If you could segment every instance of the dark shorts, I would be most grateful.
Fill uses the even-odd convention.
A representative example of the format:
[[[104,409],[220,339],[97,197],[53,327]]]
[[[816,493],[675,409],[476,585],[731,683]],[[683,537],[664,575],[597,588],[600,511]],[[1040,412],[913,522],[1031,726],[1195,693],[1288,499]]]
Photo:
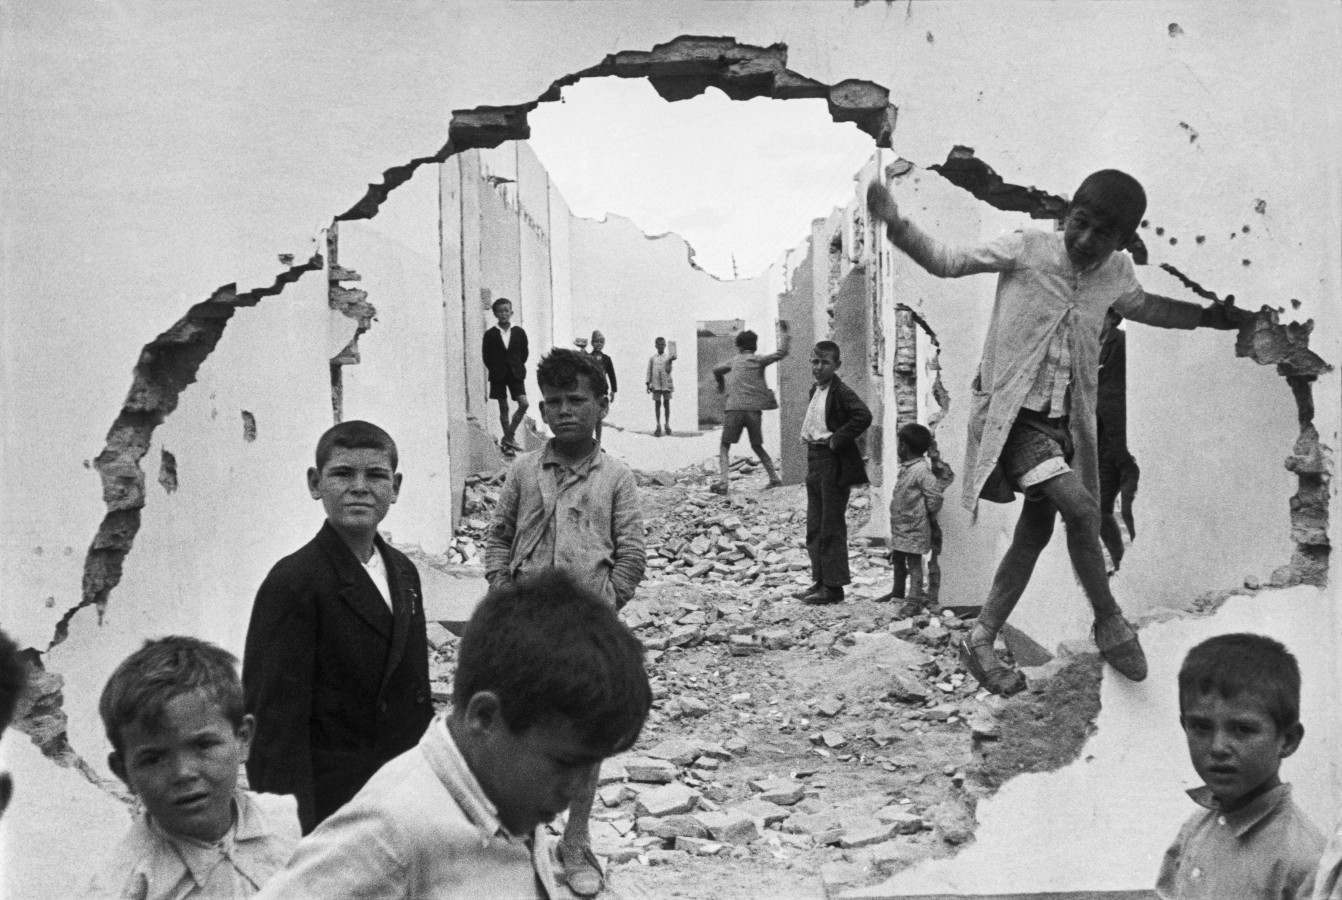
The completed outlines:
[[[1003,471],[1012,486],[1031,499],[1041,496],[1037,486],[1043,482],[1071,470],[1070,466],[1071,450],[1066,421],[1062,419],[1049,418],[1030,410],[1021,409],[1008,434],[999,459]]]
[[[513,400],[517,400],[521,397],[524,397],[526,393],[524,380],[511,378],[504,380],[489,380],[489,399],[502,400],[507,399],[510,393]]]
[[[754,446],[762,446],[762,413],[757,410],[727,410],[724,415],[724,422],[721,442],[725,445],[734,445],[739,439],[743,430],[747,432],[750,444]]]
[[[658,399],[669,400],[673,392],[669,390],[651,390],[654,399]]]

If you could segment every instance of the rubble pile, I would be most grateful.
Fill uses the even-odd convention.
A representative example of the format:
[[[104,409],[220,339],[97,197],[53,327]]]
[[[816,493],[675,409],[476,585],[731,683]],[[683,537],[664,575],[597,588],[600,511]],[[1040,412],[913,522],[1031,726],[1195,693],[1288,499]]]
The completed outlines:
[[[760,490],[763,474],[750,460],[737,460],[732,494],[722,497],[707,490],[717,474],[712,462],[675,473],[638,473],[647,524],[648,573],[637,595],[620,613],[647,649],[654,704],[638,746],[604,764],[591,826],[596,851],[621,868],[728,866],[735,860],[797,868],[834,886],[874,880],[925,857],[943,855],[972,837],[983,753],[1002,739],[999,715],[1005,702],[981,691],[958,663],[955,647],[969,625],[948,611],[896,619],[898,604],[874,602],[890,588],[883,548],[850,539],[853,583],[841,605],[808,607],[794,596],[811,581],[804,543],[805,487]],[[481,562],[484,536],[504,472],[468,479],[464,516],[450,557],[457,563]],[[456,639],[442,628],[432,632],[434,698],[447,704]],[[850,510],[850,535],[870,513],[870,498],[859,493]]]

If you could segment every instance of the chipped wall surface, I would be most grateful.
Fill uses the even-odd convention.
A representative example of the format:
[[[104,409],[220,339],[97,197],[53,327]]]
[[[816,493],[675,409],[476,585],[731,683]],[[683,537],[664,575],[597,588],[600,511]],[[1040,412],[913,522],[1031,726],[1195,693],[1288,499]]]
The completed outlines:
[[[786,55],[789,91],[869,79],[900,109],[893,150],[923,167],[944,160],[954,145],[970,146],[1009,181],[1064,195],[1090,170],[1114,164],[1140,177],[1152,199],[1145,280],[1152,289],[1188,296],[1153,267],[1168,261],[1205,288],[1249,306],[1281,307],[1283,322],[1315,321],[1309,347],[1334,366],[1342,358],[1337,153],[1339,7],[1325,0],[1217,5],[1150,2],[1058,4],[1007,11],[977,3],[494,4],[273,4],[252,0],[160,6],[24,0],[6,7],[0,97],[7,132],[0,186],[6,217],[3,289],[3,454],[12,477],[3,486],[3,623],[22,643],[44,650],[65,614],[80,602],[85,554],[107,510],[98,473],[84,465],[102,451],[145,345],[226,285],[244,296],[325,251],[317,234],[342,212],[368,213],[369,186],[400,181],[409,162],[444,155],[453,110],[534,102],[553,83],[622,51],[645,52],[682,34],[726,36],[762,48],[753,85],[774,77],[764,60]],[[328,345],[355,326],[330,308],[320,267],[228,318],[218,341],[143,449],[150,466],[140,524],[101,623],[93,607],[79,611],[44,663],[65,678],[72,748],[91,761],[106,752],[92,703],[112,664],[147,635],[182,629],[238,647],[246,623],[240,614],[269,564],[307,539],[317,517],[301,480],[314,437],[331,419]],[[1163,405],[1160,422],[1197,425],[1188,443],[1173,429],[1143,436],[1139,537],[1119,588],[1120,601],[1138,605],[1186,598],[1175,586],[1190,567],[1220,588],[1288,561],[1288,496],[1297,488],[1281,467],[1297,436],[1295,396],[1274,367],[1234,358],[1229,334],[1136,336],[1130,353],[1192,389],[1172,392],[1167,378],[1133,386],[1134,399]],[[21,886],[30,897],[70,897],[73,859],[87,859],[89,835],[76,830],[69,769],[59,769],[25,748],[8,756],[22,804],[45,794],[58,799],[19,825],[7,818],[6,864],[46,874]],[[1330,678],[1309,640],[1337,659],[1336,587],[1277,603],[1275,592],[1247,598],[1240,626],[1300,635],[1313,683]],[[982,307],[991,298],[991,278],[927,289],[927,318],[942,341],[951,433],[982,333],[949,337],[935,318],[935,300]],[[1051,592],[1022,602],[1022,623],[1075,635],[1080,604],[1063,560],[1046,558],[1035,581]],[[959,588],[978,597],[1012,519],[988,516],[961,536]],[[951,236],[988,237],[1021,222],[973,203],[934,213],[928,223]],[[1329,460],[1340,442],[1337,370],[1313,382],[1314,423]],[[1168,722],[1169,710],[1136,704],[1130,719],[1100,719],[1097,741]],[[478,346],[480,285],[463,276],[467,359]],[[355,390],[367,410],[407,401],[382,395],[372,368]],[[1069,793],[1060,774],[1027,801],[1043,815]],[[1164,491],[1199,518],[1199,528],[1162,523]],[[176,458],[178,489],[169,495],[153,480],[164,448]],[[1079,849],[1088,823],[1051,837],[1053,858]],[[1162,649],[1149,688],[1156,695],[1181,647],[1151,642]],[[1120,760],[1123,771],[1145,771],[1180,753],[1166,742],[1158,757]],[[1326,708],[1309,735],[1342,735],[1342,717]],[[1333,770],[1313,812],[1321,819],[1339,804]],[[1328,482],[1330,540],[1339,541],[1336,480]],[[1128,883],[1149,884],[1149,869],[1124,856]],[[863,119],[868,133],[890,136],[892,115]],[[1048,74],[1021,46],[1049,46]],[[571,326],[579,334],[583,295],[573,289]],[[659,74],[663,96],[694,87]],[[255,440],[243,440],[241,410],[255,416]],[[946,550],[943,600],[953,591],[951,549]],[[647,350],[611,348],[620,364],[651,352]],[[846,91],[833,92],[832,112],[847,118]],[[985,826],[984,853],[1006,839]],[[360,341],[369,359],[378,322]],[[1108,811],[1147,821],[1138,806]],[[1178,824],[1172,800],[1157,821]]]
[[[574,336],[589,336],[594,329],[603,331],[622,391],[606,420],[623,428],[651,431],[654,424],[654,408],[644,386],[648,360],[655,352],[654,340],[658,335],[676,343],[678,356],[672,370],[675,389],[672,397],[671,422],[676,431],[693,431],[698,429],[696,321],[740,318],[760,335],[760,353],[775,349],[774,327],[776,300],[770,296],[766,276],[725,282],[690,264],[690,247],[675,234],[647,236],[624,217],[612,215],[601,221],[574,218],[571,222],[571,281]],[[777,415],[765,415],[766,447],[777,448]]]

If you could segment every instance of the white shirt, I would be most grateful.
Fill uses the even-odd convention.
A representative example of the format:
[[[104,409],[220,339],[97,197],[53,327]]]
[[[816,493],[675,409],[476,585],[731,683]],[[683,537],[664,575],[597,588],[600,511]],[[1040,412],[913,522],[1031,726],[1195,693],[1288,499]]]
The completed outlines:
[[[391,599],[391,595],[388,577],[384,559],[375,544],[374,551],[367,562],[363,564],[364,569],[374,583],[387,606],[389,610],[393,609]]]
[[[833,434],[827,429],[825,421],[825,412],[829,386],[816,388],[807,408],[800,432],[800,438],[803,443],[827,441]]]
[[[501,336],[503,345],[506,351],[510,345],[510,339],[512,327],[510,324],[509,327],[505,328],[501,326],[497,327]]]

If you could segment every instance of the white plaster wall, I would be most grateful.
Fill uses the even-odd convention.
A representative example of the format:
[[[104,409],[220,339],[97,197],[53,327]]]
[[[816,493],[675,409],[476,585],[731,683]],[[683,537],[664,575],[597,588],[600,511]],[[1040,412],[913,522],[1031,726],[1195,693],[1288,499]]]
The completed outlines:
[[[776,297],[769,297],[767,276],[725,282],[689,265],[687,245],[678,235],[646,236],[628,219],[613,215],[602,221],[571,219],[571,271],[573,332],[588,337],[594,328],[603,331],[621,386],[621,396],[607,420],[623,428],[652,431],[655,412],[644,385],[649,357],[655,353],[654,340],[658,335],[677,343],[678,357],[673,369],[672,425],[679,431],[697,430],[697,322],[701,320],[743,318],[760,336],[760,349],[766,352],[775,346]],[[766,446],[776,446],[777,414],[766,416]]]
[[[790,69],[822,81],[868,78],[890,87],[900,114],[896,152],[922,164],[940,161],[954,143],[969,144],[1009,180],[1067,192],[1092,168],[1117,164],[1142,178],[1152,198],[1150,219],[1180,241],[1152,247],[1153,261],[1173,260],[1209,288],[1247,300],[1302,301],[1296,317],[1317,320],[1316,345],[1336,364],[1339,351],[1338,80],[1339,9],[1329,0],[1211,4],[1108,2],[1001,7],[961,2],[850,5],[826,2],[490,4],[268,3],[90,4],[73,0],[20,0],[7,8],[0,61],[0,111],[6,123],[0,195],[6,215],[0,300],[3,454],[10,473],[0,496],[5,625],[39,648],[78,593],[82,555],[103,514],[98,478],[82,464],[97,453],[124,396],[139,347],[222,284],[267,284],[282,270],[276,254],[308,255],[313,232],[355,203],[386,168],[441,148],[452,109],[531,101],[558,77],[591,66],[616,49],[646,49],[681,34],[725,34],[756,45],[787,43]],[[269,563],[304,540],[319,519],[301,486],[311,438],[329,418],[322,324],[281,322],[271,317],[326,315],[317,274],[239,315],[155,442],[177,449],[185,486],[170,498],[151,488],[144,526],[102,628],[85,612],[47,663],[67,677],[74,747],[89,757],[102,755],[89,697],[118,656],[159,627],[184,627],[237,644],[242,604]],[[57,852],[71,820],[47,818],[24,827],[9,854]],[[1315,391],[1324,441],[1338,447],[1338,380],[1322,378]],[[259,440],[241,448],[236,410],[244,400],[258,416]],[[210,391],[231,400],[210,423]],[[1047,48],[1047,69],[1021,47]],[[651,341],[622,355],[647,358]]]
[[[448,390],[460,390],[460,382],[448,383],[442,359],[446,351],[441,274],[437,250],[438,192],[437,171],[425,171],[403,186],[387,204],[396,216],[340,224],[340,265],[358,272],[362,281],[349,283],[367,292],[378,313],[369,331],[359,337],[360,363],[343,367],[344,420],[369,419],[387,430],[398,444],[399,470],[404,476],[401,494],[381,528],[400,544],[416,544],[432,552],[443,552],[451,540],[452,489],[448,443]]]
[[[1198,810],[1184,791],[1199,786],[1178,721],[1177,671],[1189,648],[1212,635],[1246,631],[1265,634],[1283,642],[1296,655],[1302,670],[1301,720],[1307,730],[1299,752],[1282,764],[1282,779],[1293,784],[1293,798],[1322,831],[1329,834],[1337,821],[1334,786],[1338,745],[1327,724],[1333,712],[1334,636],[1320,624],[1319,610],[1329,597],[1317,588],[1300,587],[1252,596],[1236,596],[1210,617],[1173,620],[1146,627],[1142,635],[1152,663],[1149,681],[1137,685],[1119,678],[1104,679],[1096,734],[1087,742],[1078,759],[1055,773],[1020,775],[978,806],[976,841],[954,858],[924,863],[875,888],[843,895],[849,897],[944,893],[1016,893],[1071,890],[1132,890],[1152,887],[1164,853],[1185,819]],[[1274,615],[1264,617],[1263,604],[1270,604]]]

